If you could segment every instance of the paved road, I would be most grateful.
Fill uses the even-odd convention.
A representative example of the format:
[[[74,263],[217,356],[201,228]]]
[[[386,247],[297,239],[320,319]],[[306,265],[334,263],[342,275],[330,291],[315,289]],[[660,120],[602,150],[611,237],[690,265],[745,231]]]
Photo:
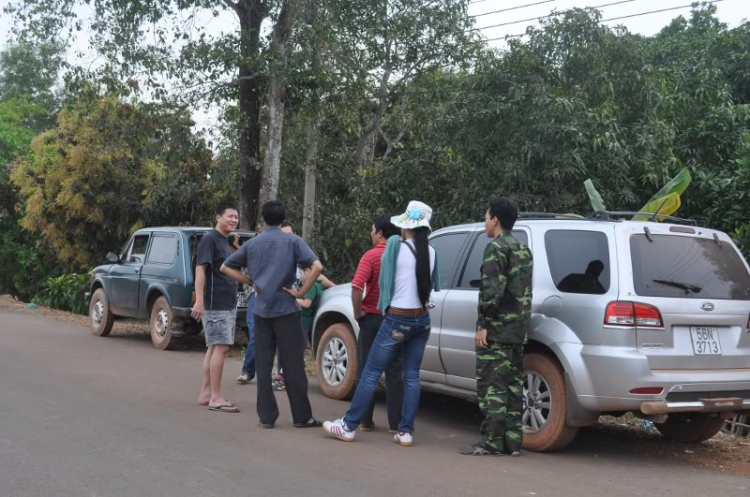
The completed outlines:
[[[455,448],[474,439],[478,423],[473,405],[432,395],[424,395],[414,448],[397,447],[383,430],[362,435],[357,443],[347,444],[326,438],[322,430],[300,430],[292,427],[286,399],[280,399],[282,414],[275,430],[266,431],[256,425],[254,385],[242,386],[232,383],[240,364],[235,360],[228,362],[226,395],[242,408],[240,415],[214,413],[196,405],[201,352],[159,352],[142,338],[116,334],[108,338],[91,337],[86,328],[53,320],[43,315],[0,310],[0,496],[179,496],[388,495],[617,496],[621,495],[750,496],[750,479],[614,452],[596,454],[579,447],[560,454],[527,454],[521,458],[474,458],[458,455]],[[341,415],[348,404],[324,398],[313,384],[310,393],[316,417],[327,420]],[[385,412],[381,403],[375,417],[382,424]]]

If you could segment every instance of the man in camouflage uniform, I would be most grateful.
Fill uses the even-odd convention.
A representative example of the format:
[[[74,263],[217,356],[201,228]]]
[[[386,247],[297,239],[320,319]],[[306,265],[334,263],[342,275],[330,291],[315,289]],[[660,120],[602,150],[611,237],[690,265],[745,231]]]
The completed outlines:
[[[532,256],[527,246],[511,236],[511,231],[518,216],[518,206],[510,199],[505,197],[493,198],[485,215],[485,232],[492,240],[485,249],[481,273],[477,328],[475,339],[477,350],[477,390],[480,407],[486,418],[480,427],[481,439],[471,446],[461,449],[462,454],[473,455],[520,455],[523,433],[523,346],[526,342],[531,311],[531,300]]]

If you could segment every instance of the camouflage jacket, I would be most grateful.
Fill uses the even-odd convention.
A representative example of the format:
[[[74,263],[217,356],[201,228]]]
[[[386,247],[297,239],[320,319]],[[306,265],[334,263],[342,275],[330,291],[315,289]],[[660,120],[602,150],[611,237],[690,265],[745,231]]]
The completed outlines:
[[[531,312],[532,291],[531,287],[533,260],[528,247],[508,234],[503,234],[488,244],[485,250],[481,273],[477,329],[487,329],[487,342],[501,344],[522,344],[526,342]]]

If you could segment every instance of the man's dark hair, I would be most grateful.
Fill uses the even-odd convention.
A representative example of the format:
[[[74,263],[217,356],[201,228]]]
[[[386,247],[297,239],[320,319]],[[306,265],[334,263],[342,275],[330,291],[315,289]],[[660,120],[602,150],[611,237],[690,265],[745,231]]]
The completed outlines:
[[[285,204],[280,200],[271,200],[264,203],[262,207],[261,212],[264,222],[269,226],[277,227],[283,223],[286,218]]]
[[[504,231],[508,231],[512,230],[518,217],[518,206],[514,200],[504,196],[490,198],[489,209],[490,216],[498,219]]]
[[[384,214],[386,215],[380,215],[375,218],[374,225],[376,232],[381,231],[385,239],[387,239],[394,235],[400,234],[399,228],[392,224],[390,220],[392,215]]]
[[[236,205],[232,203],[228,202],[223,202],[218,204],[215,210],[215,214],[218,216],[222,216],[225,212],[227,210],[233,210],[238,211],[238,209]]]
[[[279,227],[281,228],[285,228],[288,227],[292,229],[292,232],[295,232],[293,225],[287,221],[285,221],[281,223]]]

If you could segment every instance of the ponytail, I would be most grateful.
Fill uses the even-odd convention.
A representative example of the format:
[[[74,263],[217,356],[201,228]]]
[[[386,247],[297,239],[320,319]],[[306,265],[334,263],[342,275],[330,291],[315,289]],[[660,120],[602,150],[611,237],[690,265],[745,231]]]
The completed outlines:
[[[432,280],[430,264],[430,256],[429,241],[428,237],[430,232],[429,228],[424,227],[416,229],[414,240],[416,255],[416,272],[418,296],[423,307],[426,307],[428,301],[432,290]]]

